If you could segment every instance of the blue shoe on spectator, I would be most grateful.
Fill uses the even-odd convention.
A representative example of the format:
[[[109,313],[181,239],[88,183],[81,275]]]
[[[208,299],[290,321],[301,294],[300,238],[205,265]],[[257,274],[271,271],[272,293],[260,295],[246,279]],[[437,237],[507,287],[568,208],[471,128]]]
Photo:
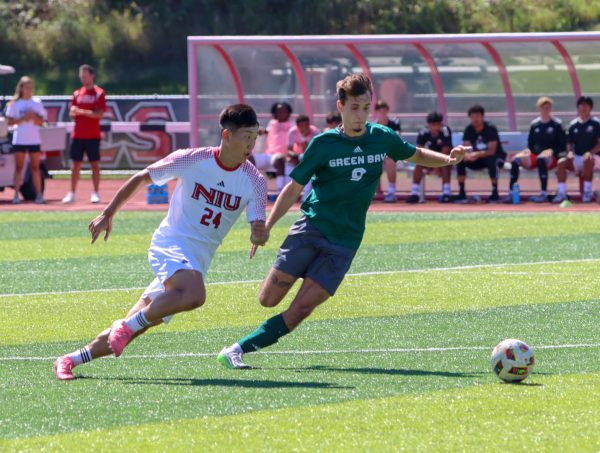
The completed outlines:
[[[396,194],[392,193],[390,193],[386,195],[383,200],[384,203],[395,203],[397,202],[397,198]]]
[[[544,203],[549,201],[549,198],[547,194],[541,194],[538,196],[533,196],[529,197],[529,201],[535,203]]]

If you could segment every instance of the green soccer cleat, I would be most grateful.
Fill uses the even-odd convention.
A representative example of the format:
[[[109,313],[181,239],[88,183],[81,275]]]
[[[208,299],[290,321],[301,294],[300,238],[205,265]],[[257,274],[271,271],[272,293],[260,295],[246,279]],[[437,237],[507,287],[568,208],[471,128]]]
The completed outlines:
[[[244,363],[242,359],[243,354],[236,351],[232,348],[226,347],[222,349],[217,358],[217,361],[225,367],[231,369],[251,369],[252,367]]]

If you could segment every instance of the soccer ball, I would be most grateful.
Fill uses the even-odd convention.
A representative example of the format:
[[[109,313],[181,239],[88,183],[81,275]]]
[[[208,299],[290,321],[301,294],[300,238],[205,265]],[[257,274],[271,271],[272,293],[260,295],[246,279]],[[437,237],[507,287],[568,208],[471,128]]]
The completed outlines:
[[[522,381],[528,377],[535,362],[534,353],[533,349],[525,343],[517,339],[506,339],[498,344],[493,350],[491,360],[491,369],[500,379],[506,382],[518,382]]]

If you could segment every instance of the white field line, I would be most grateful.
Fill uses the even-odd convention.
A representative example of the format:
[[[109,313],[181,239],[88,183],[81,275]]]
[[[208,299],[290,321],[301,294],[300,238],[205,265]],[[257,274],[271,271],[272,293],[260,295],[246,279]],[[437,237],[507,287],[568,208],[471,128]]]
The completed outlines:
[[[569,272],[537,272],[515,271],[477,271],[473,272],[470,272],[469,275],[515,275],[538,276],[581,276],[581,273]],[[460,274],[462,271],[448,271],[448,272]]]
[[[457,271],[488,268],[545,265],[593,262],[599,262],[600,258],[589,258],[587,259],[559,260],[517,263],[507,263],[485,264],[472,265],[448,267],[426,268],[401,270],[365,272],[357,273],[349,273],[346,277],[354,277],[384,275],[401,274],[435,272]],[[137,290],[143,290],[147,287],[132,287],[130,288],[116,288],[64,291],[0,294],[0,298],[13,297],[37,296],[56,295],[79,294]],[[260,283],[264,280],[259,280],[220,281],[212,282],[207,282],[206,286],[226,285]]]
[[[365,354],[400,353],[408,354],[413,353],[443,352],[462,351],[491,351],[494,346],[459,346],[455,347],[406,348],[351,349],[331,350],[301,350],[279,351],[260,351],[253,354],[258,355],[324,355]],[[217,356],[216,352],[209,353],[185,353],[142,355],[126,355],[121,357],[121,359],[165,359],[190,358],[208,358]],[[600,348],[600,343],[584,343],[580,344],[537,345],[532,348],[535,350],[558,349],[593,348]],[[22,357],[10,356],[8,357],[0,357],[0,361],[44,361],[57,359],[54,357]]]

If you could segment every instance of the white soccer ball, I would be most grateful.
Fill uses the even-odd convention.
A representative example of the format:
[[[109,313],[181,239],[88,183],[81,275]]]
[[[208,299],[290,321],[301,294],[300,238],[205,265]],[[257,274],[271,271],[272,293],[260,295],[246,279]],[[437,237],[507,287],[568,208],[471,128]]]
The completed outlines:
[[[535,362],[534,353],[533,349],[525,343],[517,339],[506,339],[498,344],[493,350],[491,360],[491,369],[500,379],[506,382],[518,382],[522,381],[528,377]]]

